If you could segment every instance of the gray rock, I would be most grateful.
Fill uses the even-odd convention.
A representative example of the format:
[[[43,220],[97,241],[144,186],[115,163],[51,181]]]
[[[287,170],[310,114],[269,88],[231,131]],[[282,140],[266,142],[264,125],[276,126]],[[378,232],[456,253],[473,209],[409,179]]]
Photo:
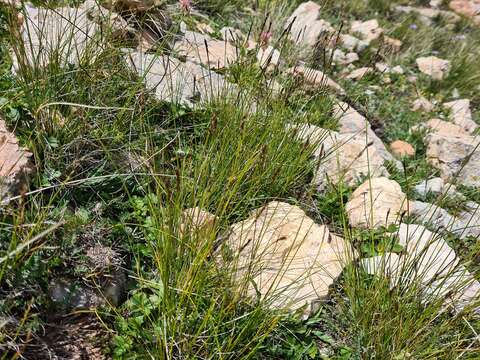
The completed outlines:
[[[289,36],[292,40],[298,44],[311,47],[315,46],[320,38],[326,34],[332,33],[336,30],[326,21],[319,19],[321,10],[321,6],[311,1],[300,4],[288,19],[285,25],[286,29],[291,26],[291,30]]]
[[[423,181],[417,185],[415,186],[415,190],[418,194],[422,196],[426,196],[429,192],[430,193],[437,195],[443,192],[444,184],[444,182],[442,178],[437,177],[437,178],[428,179]]]
[[[425,303],[442,300],[444,308],[449,308],[456,312],[460,312],[471,305],[475,306],[474,311],[480,314],[480,309],[476,303],[480,295],[480,284],[475,278],[459,261],[454,251],[440,235],[431,232],[421,225],[413,225],[401,224],[397,235],[399,244],[403,246],[404,250],[400,256],[390,253],[371,258],[362,259],[360,263],[365,271],[373,275],[389,277],[392,287],[399,285],[412,287],[420,292]]]
[[[159,56],[152,54],[147,54],[140,52],[129,52],[126,56],[127,64],[143,78],[148,89],[153,90],[157,99],[160,100],[174,103],[178,103],[189,106],[193,106],[198,103],[204,103],[225,95],[236,88],[234,85],[230,84],[220,75],[197,64],[190,62],[183,63],[176,59],[168,56]]]
[[[96,35],[99,33],[100,26],[90,18],[88,9],[83,8],[61,7],[53,9],[37,8],[30,4],[25,4],[25,10],[26,14],[23,26],[20,31],[21,36],[24,46],[24,52],[19,58],[17,54],[13,54],[13,66],[14,72],[18,72],[22,65],[43,67],[50,63],[54,57],[61,66],[68,64],[78,64],[84,57],[88,57],[89,51],[89,47],[93,47],[97,48],[103,46]]]

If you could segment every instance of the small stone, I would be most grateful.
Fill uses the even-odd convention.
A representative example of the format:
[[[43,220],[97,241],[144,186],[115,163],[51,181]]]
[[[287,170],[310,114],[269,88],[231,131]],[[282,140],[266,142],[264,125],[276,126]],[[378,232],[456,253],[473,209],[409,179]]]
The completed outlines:
[[[391,73],[397,74],[401,75],[404,74],[404,70],[401,65],[396,65],[398,66],[394,66],[391,70]]]
[[[396,140],[390,144],[390,149],[393,154],[394,155],[400,157],[413,157],[415,154],[415,150],[412,145],[407,142],[400,140]]]
[[[139,12],[144,12],[148,10],[157,5],[160,5],[161,1],[159,0],[109,0],[104,2],[106,7],[111,8],[122,11]]]
[[[181,56],[185,57],[189,61],[200,64],[213,69],[220,69],[228,67],[237,60],[237,51],[235,47],[228,42],[220,40],[213,40],[208,35],[187,31],[182,39],[174,44],[174,50]]]
[[[434,178],[422,181],[422,182],[415,186],[415,190],[418,194],[422,196],[426,196],[429,192],[430,193],[437,195],[442,193],[444,186],[444,182],[442,178],[436,177],[438,178]]]
[[[299,65],[301,66],[296,66],[287,70],[287,73],[293,74],[298,76],[302,76],[306,82],[312,85],[319,87],[326,87],[331,89],[341,95],[346,94],[343,88],[321,71],[306,67],[307,66]]]
[[[267,46],[269,47],[265,48],[260,47],[257,54],[257,59],[260,65],[260,67],[264,68],[268,68],[271,70],[275,68],[279,65],[280,61],[280,51],[276,49],[271,46]]]
[[[387,149],[382,141],[375,133],[372,129],[368,120],[352,107],[346,103],[340,101],[334,105],[333,112],[333,117],[338,120],[340,128],[339,130],[340,134],[348,135],[351,137],[357,137],[363,140],[362,142],[364,147],[366,146],[366,142],[373,142],[376,151],[384,161],[392,161],[398,169],[402,169],[401,163],[397,161]]]
[[[479,126],[473,121],[472,114],[470,108],[470,100],[466,99],[462,99],[442,104],[444,107],[450,110],[450,116],[454,123],[462,127],[465,131],[469,133],[473,133]]]
[[[339,38],[340,38],[340,45],[345,49],[352,52],[355,51],[359,53],[363,52],[369,45],[368,43],[353,36],[348,34],[341,34]]]
[[[430,112],[434,110],[434,106],[429,100],[424,97],[420,97],[414,101],[412,105],[412,111],[421,111]]]
[[[401,49],[402,43],[400,40],[396,39],[386,36],[383,37],[383,42],[386,47],[393,53],[398,53]]]
[[[416,62],[418,67],[421,72],[426,74],[430,76],[436,80],[441,80],[445,77],[449,70],[450,66],[450,62],[446,60],[441,59],[435,56],[431,56],[429,57],[423,57],[417,58]]]
[[[336,30],[328,22],[319,18],[320,16],[321,6],[312,1],[308,1],[299,5],[286,22],[285,29],[290,29],[289,38],[297,44],[304,45],[311,47],[314,47],[322,36],[326,34],[332,33]]]
[[[410,82],[410,83],[414,84],[416,83],[418,79],[417,76],[413,75],[409,75],[407,78],[408,82]]]
[[[427,150],[426,152],[427,160],[431,165],[440,170],[441,177],[445,180],[458,179],[458,183],[468,186],[476,187],[480,186],[480,151],[479,147],[480,141],[480,137],[471,135],[458,125],[437,119],[431,119],[425,125],[432,130],[426,137],[425,141],[427,145]]]
[[[384,30],[380,27],[376,19],[372,19],[364,22],[360,21],[353,21],[351,27],[351,32],[354,33],[359,34],[360,37],[368,43],[374,40],[378,39]]]
[[[212,34],[216,31],[208,24],[204,23],[199,23],[195,25],[199,31],[204,34]]]
[[[375,64],[375,67],[377,71],[383,74],[403,74],[404,72],[403,68],[399,65],[395,66],[396,67],[391,67],[388,65],[382,62],[379,62]]]
[[[408,207],[408,202],[398,183],[385,177],[380,177],[367,180],[353,192],[349,200],[346,205],[346,211],[348,216],[349,222],[352,227],[367,228],[377,228],[383,226],[387,227],[388,225],[397,223]]]
[[[363,67],[355,70],[346,76],[347,79],[355,80],[356,81],[360,80],[368,74],[374,71],[373,70],[373,69],[369,67]]]

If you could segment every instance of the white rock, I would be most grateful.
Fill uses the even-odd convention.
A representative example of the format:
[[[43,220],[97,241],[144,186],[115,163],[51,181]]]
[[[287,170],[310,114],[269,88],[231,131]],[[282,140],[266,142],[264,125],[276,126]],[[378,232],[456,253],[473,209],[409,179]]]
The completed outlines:
[[[404,70],[401,65],[397,65],[395,66],[391,69],[391,73],[398,74],[404,74]]]
[[[360,53],[364,51],[369,45],[369,43],[365,41],[359,39],[351,35],[347,34],[341,34],[339,38],[340,38],[340,45],[345,49],[349,51],[354,52],[354,51]]]
[[[259,63],[262,68],[268,68],[266,67],[274,68],[279,65],[280,61],[280,51],[276,49],[271,46],[266,47],[265,49],[260,47],[257,54],[257,59]]]
[[[25,51],[19,59],[14,53],[13,58],[13,66],[14,72],[18,72],[22,65],[43,67],[50,63],[52,59],[58,60],[59,64],[63,66],[67,64],[77,64],[83,59],[87,57],[89,44],[94,44],[98,47],[102,46],[96,37],[100,29],[99,25],[89,19],[88,12],[84,8],[61,7],[53,9],[37,8],[29,4],[25,4],[25,10],[26,14],[23,25],[20,31]]]
[[[420,283],[423,287],[424,298],[428,301],[432,301],[441,298],[445,298],[445,305],[451,306],[457,311],[461,311],[476,298],[480,295],[480,286],[477,280],[461,265],[455,253],[443,238],[437,234],[431,232],[421,225],[413,225],[401,224],[398,233],[399,243],[405,247],[408,255],[403,260],[403,269],[402,273],[410,278],[411,283]]]
[[[395,6],[394,8],[396,12],[409,14],[411,13],[415,13],[419,15],[420,19],[423,23],[427,25],[431,25],[434,18],[441,17],[445,18],[448,22],[453,23],[460,21],[460,17],[453,12],[423,7],[401,6]]]
[[[369,142],[373,142],[375,148],[379,155],[386,161],[392,161],[400,170],[402,167],[401,163],[393,157],[393,156],[387,149],[383,142],[375,133],[372,129],[367,119],[346,103],[340,101],[334,105],[333,112],[333,117],[338,120],[340,128],[339,132],[342,134],[346,134],[364,139],[363,143]]]
[[[373,69],[369,67],[363,67],[355,70],[346,76],[347,79],[355,80],[356,81],[360,80],[368,74],[373,72]]]
[[[456,178],[458,183],[468,186],[480,186],[480,137],[476,136],[472,136],[463,130],[460,126],[437,119],[433,119],[428,121],[426,125],[433,131],[426,136],[427,152],[426,150],[427,161],[436,168],[440,170],[441,176],[444,180],[450,180]]]
[[[299,207],[280,202],[270,202],[265,206],[253,212],[249,218],[232,226],[227,244],[238,258],[234,264],[236,281],[245,288],[248,295],[256,298],[258,293],[270,308],[296,310],[306,306],[303,314],[308,315],[323,298],[327,296],[329,287],[340,274],[346,264],[354,258],[353,253],[349,245],[342,239],[331,234],[326,226],[316,225]]]
[[[385,253],[385,254],[367,258],[364,258],[360,260],[361,267],[370,275],[385,276],[390,279],[390,282],[392,287],[396,286],[399,282],[401,274],[402,266],[401,257],[394,253]]]
[[[426,196],[429,192],[430,193],[437,195],[443,192],[444,182],[442,178],[436,177],[438,178],[434,178],[423,181],[417,185],[415,186],[415,190],[418,194],[422,196]]]
[[[321,6],[311,1],[300,4],[288,19],[285,25],[285,30],[291,26],[289,36],[295,43],[312,47],[316,45],[321,36],[330,33],[332,33],[336,30],[326,21],[319,19]]]
[[[384,30],[380,27],[376,19],[372,19],[364,22],[360,21],[353,21],[351,25],[351,32],[358,34],[362,39],[368,43],[380,37]]]
[[[469,133],[473,133],[479,126],[473,121],[472,114],[470,108],[470,100],[466,99],[461,99],[457,100],[443,104],[444,107],[450,110],[451,120],[456,124],[460,126]]]
[[[417,66],[421,72],[426,74],[430,76],[436,80],[441,80],[445,77],[448,72],[450,68],[450,62],[446,60],[441,59],[435,56],[431,56],[427,57],[421,57],[416,59]]]
[[[362,179],[368,176],[389,176],[387,169],[383,165],[384,161],[374,146],[367,146],[364,137],[351,134],[339,134],[338,132],[317,127],[313,125],[304,124],[299,126],[293,126],[296,130],[295,135],[298,139],[307,143],[317,145],[314,155],[319,159],[319,164],[315,173],[313,181],[319,191],[323,191],[329,183],[338,184],[342,182],[350,186],[355,186]]]
[[[380,177],[371,179],[366,181],[352,193],[350,200],[346,203],[346,210],[349,220],[351,226],[363,228],[377,228],[381,226],[387,226],[398,222],[402,215],[408,208],[406,197],[398,183],[385,177]]]
[[[213,69],[220,69],[228,67],[236,61],[238,56],[236,47],[225,41],[212,39],[207,35],[190,31],[186,31],[183,37],[174,44],[174,49],[180,56],[184,57],[189,61],[200,64]]]
[[[224,96],[236,87],[229,83],[220,75],[191,62],[183,63],[174,58],[166,56],[158,56],[154,54],[147,54],[139,52],[131,52],[126,55],[127,64],[142,77],[144,78],[147,88],[155,91],[157,99],[164,101],[185,104],[183,105],[192,106],[196,103],[208,102],[217,97]]]
[[[346,94],[343,88],[324,73],[322,71],[313,69],[302,65],[299,66],[296,66],[287,70],[287,73],[303,77],[307,83],[315,86],[320,88],[325,87],[329,88],[334,91],[341,95]]]
[[[234,43],[240,40],[243,40],[245,36],[244,35],[240,30],[232,27],[223,27],[220,31],[221,36],[222,40],[232,42]]]
[[[355,52],[351,52],[346,54],[342,51],[339,49],[334,49],[333,52],[332,61],[337,64],[342,65],[348,65],[354,62],[359,60],[358,56]]]
[[[434,105],[427,99],[423,97],[420,97],[414,101],[412,105],[412,111],[417,111],[422,110],[420,111],[430,112],[434,110]]]

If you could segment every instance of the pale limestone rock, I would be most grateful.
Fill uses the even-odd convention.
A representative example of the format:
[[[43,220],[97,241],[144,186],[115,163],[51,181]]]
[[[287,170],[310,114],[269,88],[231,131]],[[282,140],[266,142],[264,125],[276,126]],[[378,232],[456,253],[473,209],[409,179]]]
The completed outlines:
[[[371,275],[384,276],[390,279],[390,281],[392,288],[398,284],[400,279],[401,273],[402,267],[401,269],[402,261],[400,256],[394,253],[385,253],[385,254],[367,258],[360,259],[360,264],[362,269],[367,273]]]
[[[456,124],[462,127],[465,131],[469,133],[473,133],[479,126],[473,121],[472,114],[470,108],[470,100],[466,99],[461,99],[442,104],[444,107],[450,110],[451,120]]]
[[[340,41],[340,45],[345,49],[351,52],[356,52],[360,53],[364,51],[369,45],[368,42],[358,39],[358,38],[348,34],[341,34],[339,37]]]
[[[9,132],[7,128],[4,120],[0,118],[0,200],[3,200],[7,196],[15,195],[20,191],[24,190],[23,188],[26,184],[28,176],[34,171],[32,160],[32,154],[28,151],[20,146],[18,140],[13,133]]]
[[[390,149],[393,155],[400,157],[411,157],[415,155],[415,150],[412,145],[407,142],[400,140],[396,140],[390,144]]]
[[[288,73],[296,75],[299,75],[303,77],[307,83],[320,88],[325,87],[329,88],[334,91],[341,95],[345,94],[344,89],[338,84],[321,71],[306,67],[307,66],[299,65],[301,66],[296,66],[287,70],[287,74]]]
[[[381,62],[379,62],[375,64],[375,66],[376,70],[383,74],[403,74],[404,72],[403,68],[399,65],[392,67],[391,67],[385,63]]]
[[[386,64],[381,62],[377,62],[375,65],[376,70],[380,72],[381,73],[389,73],[390,71],[390,67]]]
[[[185,104],[183,105],[192,106],[197,103],[204,103],[229,93],[235,87],[228,83],[222,76],[197,64],[189,62],[183,63],[174,58],[166,56],[158,56],[154,54],[146,54],[139,52],[131,52],[126,55],[127,64],[135,71],[144,78],[147,88],[155,91],[156,98],[163,101]]]
[[[235,43],[244,39],[245,37],[243,33],[238,29],[231,27],[223,27],[220,31],[221,36],[222,40],[230,42]]]
[[[291,26],[289,36],[295,43],[312,47],[316,45],[321,36],[332,33],[336,30],[326,21],[319,19],[321,7],[312,1],[308,1],[299,5],[297,9],[292,14],[288,19],[285,25],[285,30]]]
[[[280,51],[276,49],[271,46],[269,46],[265,48],[260,47],[257,53],[257,60],[262,68],[266,68],[273,69],[277,67],[279,65],[280,61]]]
[[[429,100],[424,97],[420,97],[414,101],[412,105],[412,111],[421,111],[430,112],[434,110],[434,106]]]
[[[396,182],[385,177],[380,177],[367,180],[353,192],[350,199],[346,205],[346,210],[349,220],[351,226],[362,228],[377,228],[381,226],[387,226],[398,222],[402,215],[408,208],[406,196],[402,191],[400,185]]]
[[[435,56],[431,56],[427,57],[421,57],[416,59],[417,66],[421,72],[430,76],[435,80],[442,80],[447,74],[450,68],[450,62],[446,60],[441,59]]]
[[[365,21],[353,21],[351,25],[351,33],[359,34],[360,38],[368,43],[374,40],[378,39],[384,31],[379,25],[376,19]]]
[[[373,69],[369,67],[363,67],[354,70],[347,75],[346,78],[348,79],[357,81],[360,80],[368,74],[373,72]]]
[[[321,192],[329,182],[336,185],[342,182],[350,186],[354,186],[362,179],[369,177],[388,176],[389,174],[384,165],[384,160],[375,147],[376,146],[369,146],[362,137],[354,136],[347,134],[338,134],[335,141],[330,148],[326,148],[326,144],[322,144],[326,153],[321,160],[313,180]]]
[[[465,225],[465,232],[466,236],[472,236],[476,238],[480,237],[480,204],[476,203],[472,201],[468,201],[466,204],[467,209],[461,212],[457,217],[460,222]]]
[[[404,70],[401,65],[397,65],[393,67],[392,67],[390,72],[394,74],[404,74]]]
[[[39,67],[43,67],[50,63],[53,55],[61,66],[68,64],[78,64],[83,58],[87,56],[90,47],[101,47],[102,45],[97,37],[100,27],[97,23],[90,19],[88,9],[68,7],[61,7],[53,9],[37,8],[30,4],[25,4],[26,17],[20,30],[21,40],[24,44],[25,50],[23,54],[13,54],[13,66],[14,72],[18,72],[21,66]]]
[[[419,201],[409,201],[409,214],[416,219],[417,222],[421,222],[423,224],[429,225],[439,231],[446,231],[453,234],[459,238],[464,239],[470,236],[476,237],[479,233],[479,228],[477,213],[471,210],[463,212],[457,216],[454,216],[450,214],[444,209],[436,205]]]
[[[358,55],[354,52],[352,52],[345,54],[342,50],[338,49],[334,49],[333,52],[332,61],[337,64],[342,65],[348,65],[354,62],[359,60],[359,59]]]
[[[215,31],[209,24],[205,23],[197,23],[196,26],[197,30],[204,34],[213,34]]]
[[[296,310],[305,306],[304,312],[306,316],[314,309],[316,304],[328,295],[329,287],[340,274],[347,263],[354,258],[351,248],[344,240],[329,233],[328,228],[314,223],[299,207],[284,203],[274,201],[259,209],[254,211],[248,219],[232,225],[227,244],[238,258],[234,259],[235,279],[246,288],[247,294],[252,297],[259,295],[270,308]]]
[[[423,23],[427,25],[431,25],[434,18],[441,17],[445,19],[450,23],[455,23],[459,21],[460,17],[453,12],[423,7],[401,6],[395,6],[394,10],[400,13],[404,13],[408,14],[411,13],[415,13],[419,15],[420,19]]]
[[[459,183],[468,186],[480,186],[480,137],[471,135],[464,131],[460,126],[437,119],[432,119],[425,125],[432,130],[426,137],[427,151],[426,150],[427,161],[440,171],[442,179],[447,180],[457,178]]]
[[[366,118],[359,113],[352,107],[346,103],[340,101],[334,105],[333,112],[333,117],[338,120],[340,128],[339,133],[345,134],[363,139],[363,143],[372,142],[379,155],[386,161],[392,161],[400,169],[402,168],[401,163],[397,161],[387,149],[382,141],[371,128],[369,123]]]
[[[450,10],[451,9],[458,14],[472,19],[475,24],[480,25],[480,0],[454,0],[449,3]]]
[[[437,177],[437,178],[428,179],[423,181],[415,186],[415,190],[418,194],[422,196],[426,196],[429,193],[435,194],[437,195],[442,193],[444,186],[444,182],[442,178]]]
[[[212,39],[207,35],[190,31],[186,31],[183,37],[174,44],[174,49],[180,56],[184,57],[189,61],[200,64],[213,69],[220,69],[228,67],[236,61],[238,56],[236,47],[225,41]]]
[[[342,182],[350,186],[355,186],[362,179],[368,176],[378,177],[379,176],[389,176],[388,172],[383,164],[384,160],[380,155],[375,147],[367,144],[363,136],[359,136],[354,134],[339,134],[338,132],[317,127],[313,125],[303,124],[303,125],[291,127],[296,129],[295,136],[302,141],[317,146],[314,153],[319,162],[313,181],[319,191],[323,191],[330,182],[335,185]]]
[[[424,125],[427,129],[431,130],[434,133],[439,134],[445,136],[461,137],[466,135],[469,136],[471,135],[465,131],[462,127],[456,124],[439,119],[434,118],[427,121]]]
[[[460,263],[455,253],[441,236],[431,232],[421,225],[413,225],[401,224],[398,233],[399,243],[405,247],[407,255],[403,260],[402,271],[403,283],[421,283],[424,300],[428,302],[440,299],[445,299],[445,306],[451,307],[456,311],[461,311],[480,295],[480,284]]]
[[[386,36],[384,36],[383,39],[383,44],[393,53],[398,53],[401,49],[402,43],[400,40],[396,39]]]
[[[161,4],[161,0],[110,0],[102,2],[108,8],[112,8],[118,10],[136,12],[143,12],[148,10],[153,7]]]
[[[182,214],[181,233],[188,233],[192,234],[197,231],[207,232],[210,230],[212,230],[217,219],[215,215],[198,207],[185,209]]]

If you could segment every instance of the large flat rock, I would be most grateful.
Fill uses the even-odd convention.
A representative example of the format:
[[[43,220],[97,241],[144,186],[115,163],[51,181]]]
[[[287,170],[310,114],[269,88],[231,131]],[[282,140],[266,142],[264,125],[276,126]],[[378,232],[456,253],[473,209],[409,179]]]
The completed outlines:
[[[315,307],[315,303],[326,297],[329,291],[329,287],[340,274],[345,264],[349,262],[353,257],[350,246],[342,239],[331,234],[326,226],[316,224],[298,207],[286,203],[274,201],[259,209],[254,211],[248,219],[233,225],[227,243],[237,257],[236,268],[236,280],[246,284],[248,295],[254,297],[258,295],[272,308],[295,310],[305,307],[304,312],[307,316]]]

